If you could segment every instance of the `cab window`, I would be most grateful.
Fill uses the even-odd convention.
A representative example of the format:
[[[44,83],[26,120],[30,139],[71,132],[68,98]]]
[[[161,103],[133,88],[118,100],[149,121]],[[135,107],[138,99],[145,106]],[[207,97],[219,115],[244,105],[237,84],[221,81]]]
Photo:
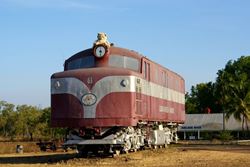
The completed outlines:
[[[75,59],[71,61],[66,64],[66,68],[67,70],[71,70],[83,68],[88,68],[95,67],[95,60],[94,56],[87,56],[83,57],[80,58],[76,59]]]

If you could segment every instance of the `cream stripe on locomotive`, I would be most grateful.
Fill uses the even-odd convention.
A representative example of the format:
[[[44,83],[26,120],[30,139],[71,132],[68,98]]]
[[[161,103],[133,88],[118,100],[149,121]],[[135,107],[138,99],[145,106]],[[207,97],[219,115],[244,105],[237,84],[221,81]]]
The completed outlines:
[[[169,88],[164,87],[160,85],[150,82],[147,81],[143,79],[139,79],[142,81],[142,94],[143,94],[154,97],[170,101],[182,104],[185,104],[185,95],[182,93]]]
[[[183,104],[185,103],[184,94],[176,91],[156,84],[133,76],[109,76],[103,78],[96,83],[91,90],[80,80],[76,78],[69,77],[65,78],[61,78],[51,79],[51,94],[70,94],[76,97],[82,103],[84,95],[89,94],[93,94],[96,101],[91,105],[82,105],[84,109],[84,118],[96,118],[96,108],[101,99],[105,96],[111,93],[116,92],[136,92],[136,85],[141,87],[142,92],[141,93],[146,95],[171,101],[178,103]],[[138,85],[138,79],[141,80]]]

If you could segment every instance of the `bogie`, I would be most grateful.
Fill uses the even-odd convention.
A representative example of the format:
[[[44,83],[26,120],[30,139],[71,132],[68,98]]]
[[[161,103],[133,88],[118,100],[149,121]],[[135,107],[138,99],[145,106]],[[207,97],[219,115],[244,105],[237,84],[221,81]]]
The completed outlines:
[[[177,124],[175,126],[171,125],[171,126],[160,124],[157,121],[152,124],[148,123],[143,126],[139,125],[135,127],[113,127],[109,129],[101,130],[101,135],[95,135],[91,129],[80,130],[73,130],[69,131],[68,137],[64,145],[67,146],[71,145],[76,145],[79,153],[86,157],[90,154],[101,155],[109,155],[116,156],[122,153],[136,152],[137,150],[141,150],[147,148],[152,148],[156,149],[164,147],[165,148],[172,142],[176,142],[177,136],[176,132]]]

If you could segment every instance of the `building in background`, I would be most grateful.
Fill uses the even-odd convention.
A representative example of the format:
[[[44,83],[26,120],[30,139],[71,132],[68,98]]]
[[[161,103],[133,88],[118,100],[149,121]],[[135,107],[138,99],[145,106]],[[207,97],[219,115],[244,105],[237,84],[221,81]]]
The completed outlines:
[[[179,137],[184,140],[189,139],[203,139],[216,138],[216,134],[217,135],[224,130],[230,132],[234,137],[238,139],[243,137],[242,126],[242,121],[240,121],[236,120],[232,115],[229,119],[224,119],[223,114],[224,113],[216,113],[212,114],[186,114],[186,119],[185,124],[179,127]],[[244,125],[244,129],[246,130],[247,128],[245,124]],[[248,125],[250,125],[250,123],[248,120]]]

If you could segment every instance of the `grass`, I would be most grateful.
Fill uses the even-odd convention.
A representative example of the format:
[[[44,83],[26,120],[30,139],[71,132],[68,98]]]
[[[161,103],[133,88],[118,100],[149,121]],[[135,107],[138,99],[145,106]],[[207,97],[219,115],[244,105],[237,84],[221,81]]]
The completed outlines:
[[[16,153],[16,146],[18,145],[22,145],[23,147],[24,153],[33,152],[39,152],[40,150],[38,146],[37,147],[36,142],[6,142],[2,141],[1,143],[0,141],[0,154],[7,154]]]

